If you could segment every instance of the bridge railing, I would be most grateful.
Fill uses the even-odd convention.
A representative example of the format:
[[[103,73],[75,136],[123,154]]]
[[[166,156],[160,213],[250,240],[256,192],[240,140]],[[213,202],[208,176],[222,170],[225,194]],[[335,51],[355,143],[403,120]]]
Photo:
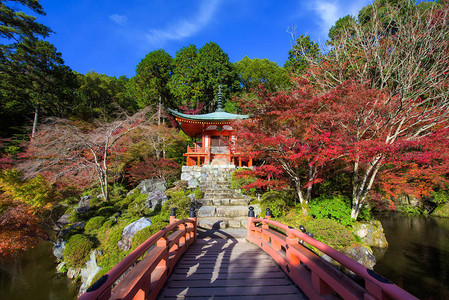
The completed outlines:
[[[344,299],[418,299],[407,292],[376,273],[329,246],[315,239],[301,226],[299,230],[279,222],[270,219],[271,213],[267,209],[267,217],[263,219],[256,219],[252,207],[250,207],[247,223],[247,239],[258,246],[272,257],[297,286],[311,299],[328,299],[337,294]],[[365,283],[361,285],[323,259],[306,247],[305,243],[314,247],[330,257],[357,275]],[[279,231],[284,231],[284,234]]]
[[[196,241],[197,231],[197,226],[194,208],[192,207],[190,211],[189,219],[178,220],[176,219],[174,210],[172,210],[170,218],[170,224],[159,231],[148,239],[133,251],[119,263],[90,287],[87,291],[78,298],[79,300],[130,299],[155,299],[161,289],[170,275],[174,267],[179,259],[189,246]]]

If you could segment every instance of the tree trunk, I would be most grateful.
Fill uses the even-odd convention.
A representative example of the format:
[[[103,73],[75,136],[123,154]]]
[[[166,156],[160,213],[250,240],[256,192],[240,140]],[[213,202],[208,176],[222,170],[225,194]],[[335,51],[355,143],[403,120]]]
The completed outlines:
[[[34,138],[37,131],[38,120],[39,116],[40,109],[40,105],[38,102],[35,107],[34,121],[33,122],[32,133],[31,138]]]
[[[306,199],[307,204],[311,199],[312,187],[313,185],[311,183],[315,177],[316,171],[313,166],[309,164],[309,171],[308,178],[309,184],[307,188]]]
[[[302,214],[303,216],[307,216],[308,214],[308,202],[306,198],[305,200],[302,192],[300,178],[296,177],[297,178],[294,178],[295,187],[301,206]]]

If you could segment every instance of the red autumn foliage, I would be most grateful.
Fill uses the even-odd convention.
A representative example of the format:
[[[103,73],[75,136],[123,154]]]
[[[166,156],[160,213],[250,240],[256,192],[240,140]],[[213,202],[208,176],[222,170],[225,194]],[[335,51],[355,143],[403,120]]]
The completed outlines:
[[[175,180],[179,175],[180,168],[179,164],[169,159],[161,158],[149,157],[143,161],[133,162],[128,165],[125,170],[125,176],[129,181],[132,185],[136,185],[145,179],[158,178],[162,178],[168,181],[171,180]]]
[[[302,204],[307,204],[312,186],[321,180],[327,169],[337,165],[343,167],[342,171],[352,173],[352,196],[353,218],[357,218],[358,213],[374,187],[380,189],[384,195],[391,196],[407,191],[417,195],[423,195],[423,185],[431,185],[441,180],[441,175],[448,173],[447,145],[448,131],[447,109],[436,105],[430,108],[422,105],[422,100],[391,97],[388,91],[381,91],[348,81],[326,92],[317,89],[306,80],[302,79],[292,91],[270,94],[265,91],[259,93],[260,97],[241,103],[246,112],[252,114],[254,118],[238,122],[238,138],[240,149],[267,163],[283,169],[284,173],[295,186],[299,198]],[[307,190],[307,196],[303,197],[303,190]],[[386,180],[379,183],[379,177]],[[394,189],[388,186],[389,180],[391,185]]]
[[[30,208],[23,204],[18,204],[7,207],[0,215],[0,256],[5,256],[10,255],[20,250],[24,250],[35,245],[39,242],[39,238],[43,239],[47,237],[41,221],[33,212]],[[3,205],[8,201],[3,194],[0,200]]]

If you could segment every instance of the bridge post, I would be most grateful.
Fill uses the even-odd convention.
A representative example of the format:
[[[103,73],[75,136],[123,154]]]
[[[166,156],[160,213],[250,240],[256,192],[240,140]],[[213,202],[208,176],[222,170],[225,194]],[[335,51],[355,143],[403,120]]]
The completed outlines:
[[[176,208],[171,208],[169,223],[170,224],[174,223],[176,220]]]
[[[253,241],[253,232],[251,228],[252,224],[253,226],[252,219],[253,221],[255,217],[254,208],[255,207],[250,206],[249,208],[247,220],[247,240],[251,242]]]
[[[189,224],[187,225],[188,227],[193,226],[193,233],[188,237],[190,238],[188,239],[193,238],[193,242],[196,242],[197,236],[197,219],[195,209],[195,207],[193,206],[190,207],[189,218],[191,220],[195,222],[193,224]]]

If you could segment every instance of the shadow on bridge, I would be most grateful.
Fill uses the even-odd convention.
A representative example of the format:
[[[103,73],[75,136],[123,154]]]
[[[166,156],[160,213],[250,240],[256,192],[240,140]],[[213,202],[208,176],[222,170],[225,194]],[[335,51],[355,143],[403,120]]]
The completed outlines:
[[[196,243],[190,247],[177,264],[160,295],[157,299],[265,299],[271,299],[278,297],[285,299],[307,299],[302,293],[275,263],[271,257],[254,245],[246,241],[246,229],[233,229],[223,230],[215,229],[207,230],[198,226],[198,238]]]

